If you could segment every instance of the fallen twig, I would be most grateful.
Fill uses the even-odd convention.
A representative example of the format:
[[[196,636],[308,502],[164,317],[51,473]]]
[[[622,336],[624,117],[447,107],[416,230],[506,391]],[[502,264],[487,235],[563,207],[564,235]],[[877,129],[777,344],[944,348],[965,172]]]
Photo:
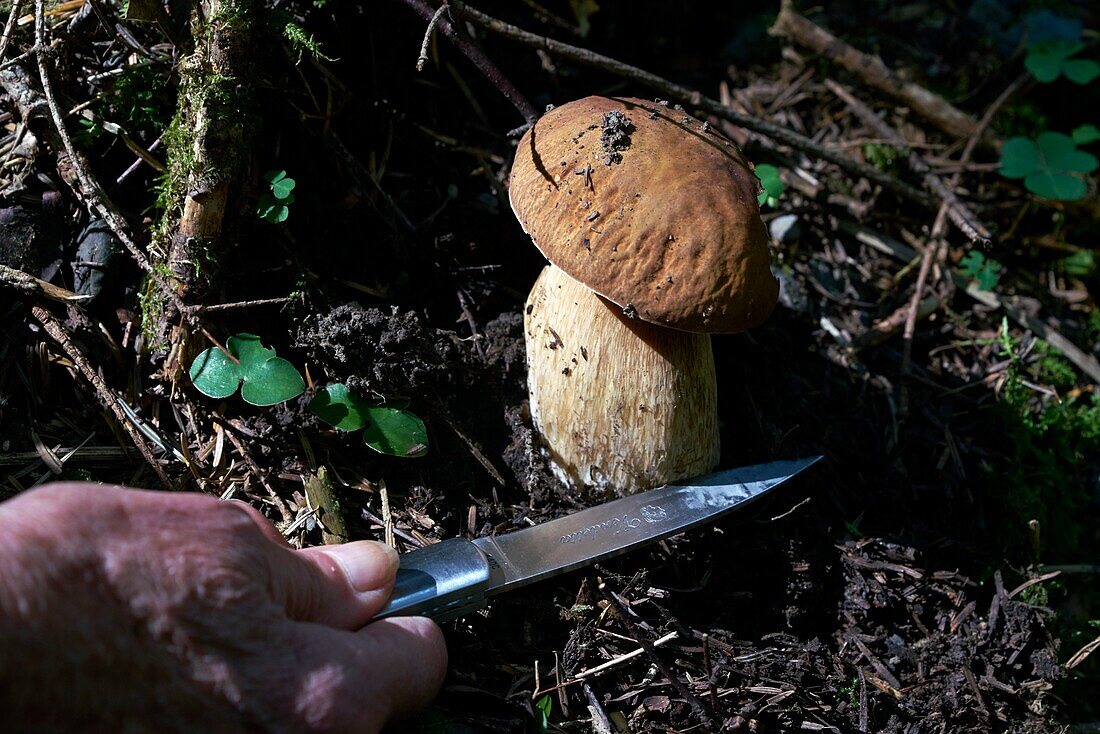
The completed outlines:
[[[791,0],[783,0],[780,11],[769,31],[773,35],[783,35],[838,64],[857,76],[864,83],[902,101],[916,113],[949,134],[962,139],[976,134],[989,146],[999,146],[996,136],[979,129],[978,122],[970,115],[956,108],[940,96],[922,86],[903,79],[878,57],[864,53],[841,40],[795,11]]]
[[[423,0],[405,0],[403,1],[430,23],[425,39],[430,35],[432,22],[436,24],[440,32],[452,42],[505,97],[523,116],[528,126],[534,124],[539,115],[535,108],[489,58],[457,29],[447,18],[441,17],[439,10],[434,9]]]
[[[452,13],[505,37],[551,54],[579,63],[596,67],[647,86],[668,97],[694,106],[708,113],[765,136],[781,144],[786,145],[833,164],[853,175],[865,178],[928,208],[936,208],[936,200],[912,186],[848,156],[823,146],[798,133],[753,116],[739,112],[694,90],[673,83],[659,76],[603,55],[529,32],[483,13],[455,0],[451,0]]]
[[[118,423],[126,432],[165,487],[174,489],[174,484],[152,453],[144,438],[130,422],[119,406],[114,394],[69,337],[63,326],[45,309],[40,306],[34,305],[31,310],[34,317],[42,326],[48,335],[60,346],[82,375],[92,386],[102,406],[114,414]]]
[[[915,172],[923,176],[926,187],[935,194],[946,208],[949,219],[968,239],[985,247],[990,244],[990,234],[988,228],[959,200],[952,187],[948,186],[939,176],[931,171],[927,163],[910,149],[907,158],[909,167]],[[824,83],[829,90],[840,99],[869,127],[879,135],[901,148],[907,148],[907,143],[901,135],[866,105],[848,91],[831,79],[826,79]]]

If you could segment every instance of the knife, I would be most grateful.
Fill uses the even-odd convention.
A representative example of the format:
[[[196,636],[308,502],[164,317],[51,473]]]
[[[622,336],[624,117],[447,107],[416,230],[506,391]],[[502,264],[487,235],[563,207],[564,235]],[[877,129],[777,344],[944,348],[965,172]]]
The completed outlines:
[[[453,538],[403,554],[391,599],[375,619],[393,616],[428,616],[437,621],[451,620],[486,606],[492,597],[612,557],[712,521],[745,504],[807,469],[824,457],[816,457],[780,461],[728,470],[678,484],[672,484],[598,505],[532,527],[497,536],[480,537],[473,540]]]

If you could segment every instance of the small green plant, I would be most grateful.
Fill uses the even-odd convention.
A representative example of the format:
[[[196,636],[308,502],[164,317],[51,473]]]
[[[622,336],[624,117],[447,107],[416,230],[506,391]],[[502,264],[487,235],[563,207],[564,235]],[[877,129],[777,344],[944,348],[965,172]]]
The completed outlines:
[[[775,166],[768,164],[755,165],[755,172],[763,190],[758,193],[758,202],[762,205],[766,204],[774,209],[778,201],[779,197],[784,193],[785,187],[778,170]]]
[[[536,724],[540,733],[545,733],[548,729],[549,723],[549,719],[552,709],[552,700],[550,695],[546,694],[535,702],[534,706],[537,718]]]
[[[293,192],[297,181],[288,177],[285,170],[267,172],[264,176],[264,180],[269,184],[270,190],[260,195],[257,206],[257,215],[274,224],[282,223],[289,217],[289,205],[294,202],[295,196]]]
[[[297,62],[300,63],[303,56],[306,52],[316,60],[334,61],[334,59],[325,55],[322,51],[321,44],[309,33],[293,19],[292,14],[278,11],[277,18],[283,21],[282,34],[290,44],[292,49],[297,53]]]
[[[1079,146],[1087,145],[1100,140],[1100,130],[1095,125],[1089,124],[1084,124],[1074,129],[1071,134],[1073,141]]]
[[[1080,277],[1088,277],[1096,270],[1096,260],[1093,251],[1088,249],[1082,249],[1069,256],[1059,261],[1063,272],[1069,275]],[[1095,311],[1092,313],[1100,313],[1100,311]]]
[[[1008,328],[1007,319],[1003,319],[996,343],[1001,354],[1009,360],[1000,394],[998,414],[1006,448],[1003,465],[991,469],[990,477],[1020,526],[1034,518],[1041,523],[1044,556],[1057,562],[1075,557],[1081,535],[1086,529],[1082,521],[1083,512],[1091,500],[1089,484],[1079,472],[1067,471],[1066,467],[1082,467],[1100,451],[1100,395],[1076,394],[1070,390],[1076,383],[1076,372],[1055,348],[1040,341],[1027,353]],[[1064,394],[1060,397],[1034,390],[1035,383],[1050,385]],[[1025,358],[1028,353],[1037,358]]]
[[[964,276],[974,279],[977,283],[979,288],[984,291],[991,291],[998,284],[1003,268],[999,262],[986,258],[984,254],[976,250],[971,250],[959,262],[961,272]]]
[[[325,422],[342,431],[364,430],[363,438],[366,445],[380,453],[401,457],[421,457],[428,451],[428,440],[424,424],[418,416],[403,409],[385,405],[356,395],[343,384],[332,384],[320,391],[309,404],[309,410]]]
[[[222,399],[233,395],[240,385],[242,398],[248,403],[258,406],[268,406],[287,401],[301,394],[305,387],[303,378],[294,366],[286,360],[276,356],[275,350],[263,347],[259,336],[243,333],[227,339],[226,352],[215,347],[205,350],[192,363],[189,374],[195,387],[203,394],[216,399]]]
[[[1100,75],[1100,64],[1090,59],[1073,58],[1086,47],[1080,40],[1063,38],[1051,38],[1028,44],[1025,66],[1039,82],[1050,83],[1062,76],[1077,84],[1082,85],[1090,83]]]
[[[884,143],[864,143],[863,154],[867,162],[885,173],[894,169],[907,151],[898,148]]]
[[[1079,150],[1073,138],[1065,134],[1047,131],[1040,134],[1036,141],[1021,137],[1009,138],[1003,146],[1000,173],[1007,178],[1023,178],[1025,187],[1031,192],[1048,199],[1070,201],[1082,198],[1088,189],[1082,175],[1096,170],[1098,162],[1096,157],[1084,151]]]

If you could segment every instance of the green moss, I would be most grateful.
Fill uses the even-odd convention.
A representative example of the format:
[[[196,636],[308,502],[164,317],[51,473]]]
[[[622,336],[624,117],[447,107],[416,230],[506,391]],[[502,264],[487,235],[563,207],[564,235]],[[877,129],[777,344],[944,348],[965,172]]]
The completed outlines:
[[[993,489],[1002,495],[1015,520],[1010,526],[1018,532],[1016,539],[1022,538],[1027,521],[1039,520],[1044,559],[1075,562],[1082,550],[1100,548],[1100,536],[1088,519],[1091,499],[1090,478],[1085,475],[1090,461],[1100,454],[1100,394],[1078,394],[1060,398],[1036,392],[1027,382],[1046,383],[1066,392],[1076,383],[1076,373],[1053,347],[1041,343],[1038,348],[1041,359],[1026,365],[1019,359],[1018,345],[1009,337],[1001,336],[1002,349],[1011,360],[998,407],[1008,460],[990,474]]]
[[[889,172],[896,168],[898,164],[907,154],[906,150],[881,143],[868,143],[863,146],[863,154],[866,162],[884,172]]]

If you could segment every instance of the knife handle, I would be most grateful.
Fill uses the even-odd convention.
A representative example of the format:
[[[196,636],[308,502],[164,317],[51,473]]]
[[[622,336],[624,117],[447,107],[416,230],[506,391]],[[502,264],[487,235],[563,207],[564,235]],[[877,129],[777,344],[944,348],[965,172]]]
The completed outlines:
[[[401,555],[393,593],[388,603],[374,618],[378,619],[394,616],[427,616],[438,622],[456,618],[485,605],[485,593],[490,581],[490,563],[484,553],[471,542],[462,538],[452,538]]]

